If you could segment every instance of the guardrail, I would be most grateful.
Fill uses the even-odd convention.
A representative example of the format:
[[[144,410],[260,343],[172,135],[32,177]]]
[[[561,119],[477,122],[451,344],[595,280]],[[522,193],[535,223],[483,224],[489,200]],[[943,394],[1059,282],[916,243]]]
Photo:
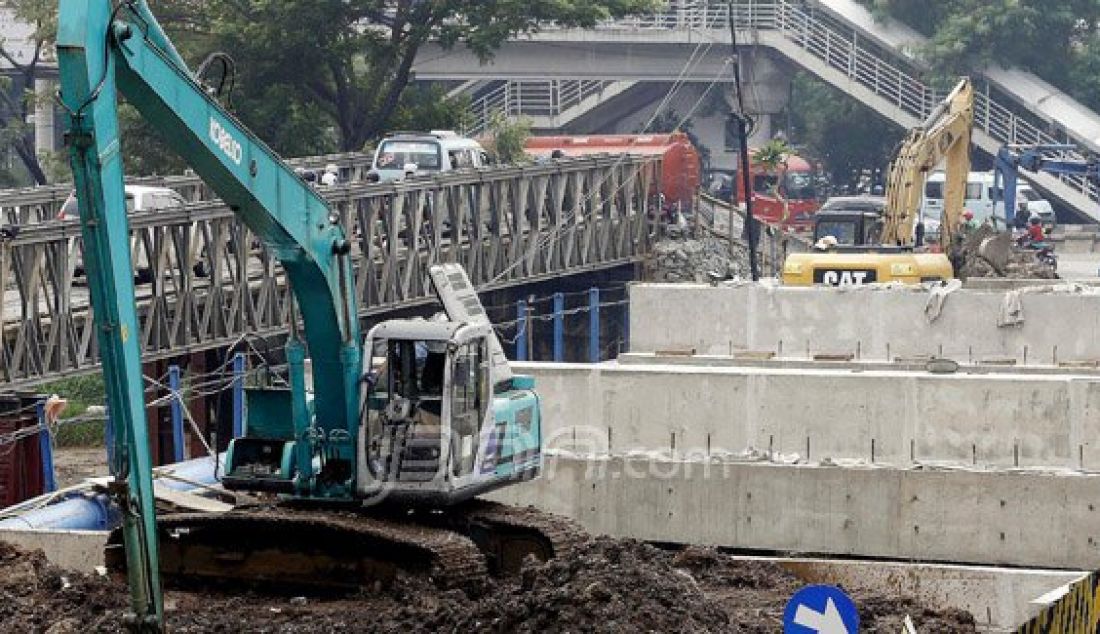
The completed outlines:
[[[0,190],[0,222],[6,225],[24,225],[54,220],[72,190],[71,182],[44,186]],[[351,183],[365,181],[373,159],[372,155],[364,153],[340,153],[287,160],[289,164],[296,168],[319,170],[330,164],[339,166],[341,182]],[[196,174],[127,178],[127,184],[167,187],[179,192],[186,200],[193,202],[213,200],[217,198]]]
[[[387,184],[354,184],[322,189],[353,241],[352,258],[361,317],[433,301],[426,270],[437,262],[461,262],[478,288],[489,289],[632,263],[645,255],[649,245],[661,162],[647,157],[601,156],[558,161],[536,166],[461,171]],[[137,213],[130,216],[132,259],[138,283],[139,335],[145,360],[171,357],[192,351],[230,345],[245,336],[284,333],[288,329],[292,299],[279,264],[219,201],[204,201],[177,210]],[[87,289],[82,283],[80,223],[53,221],[23,226],[21,231],[0,241],[0,327],[0,385],[15,386],[96,369],[99,359]]]

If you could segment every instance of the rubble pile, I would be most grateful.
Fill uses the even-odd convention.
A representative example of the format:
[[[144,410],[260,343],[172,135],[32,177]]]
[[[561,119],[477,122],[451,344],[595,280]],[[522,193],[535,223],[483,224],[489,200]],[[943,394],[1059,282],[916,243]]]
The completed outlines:
[[[977,278],[1048,279],[1057,279],[1056,271],[1051,267],[1037,260],[1034,250],[1016,248],[1011,233],[998,231],[984,224],[966,237],[954,259],[957,263],[958,275],[961,279]]]
[[[165,604],[170,632],[244,631],[287,632],[341,631],[356,632],[428,632],[451,631],[492,632],[592,631],[611,632],[780,632],[785,603],[803,583],[775,564],[735,559],[710,549],[662,550],[637,541],[606,538],[589,539],[568,556],[543,563],[528,559],[518,577],[492,579],[475,588],[441,591],[426,577],[404,575],[392,586],[348,597],[318,597],[259,595],[228,588],[166,592]],[[121,618],[129,603],[125,584],[105,577],[62,572],[48,565],[41,553],[25,553],[0,544],[0,630],[55,633],[124,632]],[[977,631],[972,616],[961,612],[935,610],[885,590],[873,593],[853,593],[861,612],[861,632],[900,632],[907,614],[920,632],[965,633]]]
[[[729,242],[725,239],[707,235],[698,239],[692,237],[686,232],[673,227],[669,229],[668,236],[655,244],[647,259],[645,277],[646,281],[671,283],[684,282],[704,283],[714,279],[749,278],[749,268],[747,247],[739,242],[734,244],[735,256],[731,258]]]

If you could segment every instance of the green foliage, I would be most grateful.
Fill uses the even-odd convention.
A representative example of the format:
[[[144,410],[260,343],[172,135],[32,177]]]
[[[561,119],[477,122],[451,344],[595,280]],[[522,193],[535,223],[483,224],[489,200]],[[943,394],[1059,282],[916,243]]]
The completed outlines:
[[[794,151],[784,139],[775,138],[770,140],[762,146],[755,150],[752,154],[753,161],[764,167],[769,171],[774,171],[786,164],[787,158]]]
[[[527,118],[511,119],[498,112],[491,116],[489,126],[490,142],[487,149],[495,161],[506,164],[513,164],[525,162],[527,158],[525,151],[525,144],[531,132],[531,124]]]
[[[485,60],[511,36],[536,31],[541,21],[553,21],[566,26],[590,26],[605,18],[654,9],[656,0],[540,0],[489,2],[482,0],[345,0],[339,3],[317,0],[211,0],[202,4],[201,12],[178,20],[188,30],[209,36],[217,47],[232,53],[240,71],[238,108],[244,121],[285,154],[313,153],[332,139],[341,150],[357,150],[399,122],[418,109],[403,99],[416,55],[429,38],[436,38],[445,47],[464,45]],[[318,136],[285,133],[303,119],[325,133]],[[420,108],[429,118],[450,115]],[[166,4],[184,4],[184,0],[172,0]]]
[[[1088,0],[859,0],[879,16],[892,16],[930,37],[929,45],[921,52],[940,78],[968,74],[988,65],[1018,66],[1033,72],[1094,109],[1100,109],[1100,96],[1093,71],[1100,66],[1100,1]]]
[[[858,102],[807,74],[800,73],[793,79],[792,100],[789,106],[793,128],[791,139],[808,150],[808,155],[820,158],[834,183],[854,185],[863,170],[885,170],[904,135],[905,131]]]

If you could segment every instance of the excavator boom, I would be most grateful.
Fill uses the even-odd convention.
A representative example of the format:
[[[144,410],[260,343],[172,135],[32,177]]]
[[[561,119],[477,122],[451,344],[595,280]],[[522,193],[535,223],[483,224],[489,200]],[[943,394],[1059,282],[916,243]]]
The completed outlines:
[[[869,282],[899,282],[913,284],[950,278],[955,274],[949,258],[942,253],[914,252],[915,229],[928,173],[946,160],[946,181],[939,241],[943,251],[950,252],[954,247],[955,236],[963,211],[966,183],[970,167],[970,142],[973,117],[973,90],[969,79],[963,79],[920,126],[910,131],[890,167],[881,218],[850,214],[818,212],[814,236],[820,250],[789,255],[784,265],[783,282],[789,285],[856,285]],[[847,228],[843,235],[820,235],[829,231],[840,233],[839,228]]]
[[[944,202],[940,241],[941,245],[951,245],[963,212],[966,183],[970,168],[970,146],[973,117],[973,90],[969,79],[962,79],[941,105],[931,113],[922,126],[911,130],[890,167],[887,185],[882,243],[888,245],[910,245],[913,241],[915,220],[918,216],[927,175],[942,162],[946,162]]]
[[[516,568],[528,553],[548,557],[563,547],[561,525],[544,518],[468,501],[478,494],[537,476],[541,465],[541,419],[532,378],[513,375],[475,290],[460,265],[433,266],[429,272],[450,318],[445,322],[385,322],[374,329],[367,349],[380,354],[364,358],[348,239],[326,202],[214,98],[188,69],[143,0],[60,0],[57,42],[62,104],[67,113],[69,152],[79,206],[87,270],[101,352],[115,442],[112,492],[125,520],[117,535],[125,546],[124,568],[130,580],[133,626],[153,631],[164,627],[160,571],[231,577],[252,571],[267,579],[325,580],[329,572],[349,572],[344,584],[355,585],[381,569],[391,569],[405,559],[419,561],[436,575],[462,577],[468,566],[455,546],[465,539],[479,549],[482,568]],[[122,93],[278,260],[285,271],[304,324],[302,341],[293,322],[286,347],[290,389],[263,387],[246,390],[245,436],[230,441],[222,483],[228,488],[281,496],[266,513],[245,510],[224,516],[175,517],[158,524],[154,508],[126,206],[117,100]],[[358,506],[384,499],[412,511],[465,504],[448,515],[426,514],[423,521],[402,523],[404,511],[383,519],[331,511],[292,513],[281,502]],[[308,392],[304,368],[307,355],[312,357],[313,389]],[[226,562],[240,559],[249,564],[229,572]],[[107,558],[119,553],[112,539]]]

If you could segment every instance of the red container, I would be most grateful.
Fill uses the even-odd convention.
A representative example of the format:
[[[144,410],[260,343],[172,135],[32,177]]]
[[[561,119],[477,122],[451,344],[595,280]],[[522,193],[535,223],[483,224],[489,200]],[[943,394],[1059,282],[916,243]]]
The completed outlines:
[[[43,472],[40,437],[37,433],[26,437],[14,443],[0,445],[0,508],[10,506],[45,493],[45,480]],[[6,396],[0,398],[0,436],[6,436],[19,430],[38,425],[36,404],[42,397],[28,397]]]
[[[573,157],[600,154],[627,154],[662,157],[661,193],[665,196],[666,207],[679,203],[689,210],[701,182],[701,165],[699,153],[684,132],[667,134],[604,135],[570,136],[549,136],[529,137],[525,145],[526,154],[537,157],[551,157],[557,150],[562,156]]]

